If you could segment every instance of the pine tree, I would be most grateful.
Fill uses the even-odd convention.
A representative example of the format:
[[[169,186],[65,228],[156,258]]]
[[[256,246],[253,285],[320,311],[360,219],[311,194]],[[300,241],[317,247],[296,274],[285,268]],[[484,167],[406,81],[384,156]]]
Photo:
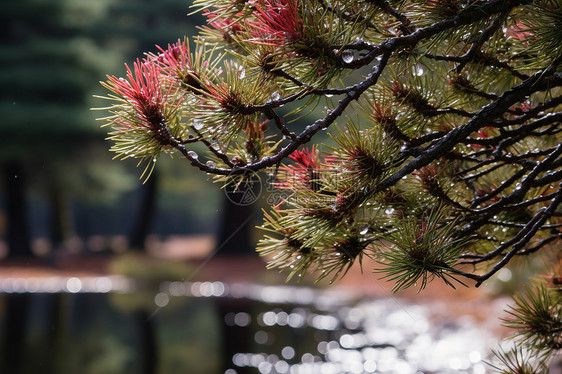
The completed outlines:
[[[518,330],[518,350],[500,354],[499,372],[538,373],[561,347],[560,256],[562,181],[561,91],[562,81],[562,3],[558,0],[390,0],[237,0],[195,0],[194,5],[208,20],[197,36],[153,51],[128,68],[125,79],[110,76],[104,86],[110,90],[107,122],[115,151],[119,157],[137,157],[145,166],[145,178],[161,154],[180,154],[186,161],[226,185],[241,185],[258,175],[276,191],[262,228],[266,231],[257,251],[271,259],[270,267],[288,271],[290,277],[302,277],[305,272],[315,272],[318,279],[343,277],[352,264],[367,256],[385,265],[374,270],[395,284],[394,291],[417,286],[420,290],[436,278],[451,286],[481,284],[518,257],[548,256],[552,273],[518,297],[506,324]],[[331,141],[308,146],[328,128]],[[305,121],[308,125],[299,131],[296,121]],[[537,363],[530,363],[521,356],[536,357]],[[195,146],[207,149],[198,155]]]

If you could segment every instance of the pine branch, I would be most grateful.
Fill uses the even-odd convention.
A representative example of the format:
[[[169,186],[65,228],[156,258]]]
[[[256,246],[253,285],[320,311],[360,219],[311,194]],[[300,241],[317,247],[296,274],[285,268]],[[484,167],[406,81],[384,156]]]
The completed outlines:
[[[415,27],[413,26],[411,21],[405,14],[401,13],[396,9],[391,6],[386,0],[366,0],[366,2],[375,4],[377,6],[386,13],[392,16],[401,23],[400,30],[406,35],[410,34],[415,31]]]
[[[529,76],[516,69],[508,64],[507,62],[498,60],[496,57],[484,55],[477,51],[472,58],[468,58],[472,56],[460,56],[442,55],[438,55],[431,53],[427,53],[423,56],[437,61],[441,61],[454,62],[460,64],[466,64],[471,61],[479,64],[484,65],[500,68],[506,70],[514,76],[522,80],[525,80],[529,78]]]
[[[556,210],[561,201],[562,161],[561,131],[562,44],[558,40],[562,19],[551,3],[533,3],[526,0],[492,0],[467,4],[445,1],[390,3],[386,0],[364,0],[360,2],[273,0],[232,2],[228,0],[196,0],[196,7],[206,10],[207,25],[196,39],[198,47],[192,52],[186,39],[139,60],[125,80],[112,77],[104,85],[111,90],[108,123],[118,156],[151,160],[163,153],[179,152],[189,163],[224,183],[243,180],[249,173],[267,169],[276,171],[274,185],[284,193],[264,224],[269,233],[260,245],[260,252],[274,256],[270,266],[288,270],[291,276],[301,277],[307,269],[317,271],[323,277],[339,278],[365,256],[374,256],[389,265],[385,276],[395,282],[395,291],[421,283],[421,289],[435,276],[449,285],[464,278],[474,280],[478,287],[517,256],[543,252],[561,237],[561,213]],[[328,127],[335,146],[302,149]],[[485,273],[459,271],[461,264],[477,265],[486,263],[494,265]],[[320,116],[310,121],[322,99],[333,96]],[[297,132],[292,124],[303,117],[309,125]],[[195,142],[207,147],[204,158],[195,153]],[[286,113],[280,108],[285,105],[295,109]]]
[[[377,190],[382,190],[391,186],[398,182],[401,178],[426,165],[449,151],[459,142],[473,132],[486,125],[486,123],[501,115],[511,106],[520,101],[525,97],[535,92],[562,85],[562,74],[556,73],[547,79],[546,77],[554,71],[556,64],[543,71],[539,71],[527,80],[501,95],[498,99],[486,106],[470,120],[465,125],[455,128],[437,142],[433,147],[416,158],[406,165],[399,171],[382,182],[377,186]]]
[[[485,29],[483,31],[477,41],[474,43],[472,45],[467,52],[458,58],[463,61],[457,66],[456,72],[460,74],[463,69],[469,61],[473,60],[474,58],[480,50],[482,46],[501,26],[504,17],[500,16],[495,18],[493,22]]]
[[[562,201],[562,189],[557,192],[556,196],[552,201],[547,208],[542,208],[513,238],[497,247],[495,250],[486,255],[472,261],[470,263],[477,263],[486,261],[497,256],[501,255],[504,250],[510,247],[512,248],[504,255],[502,259],[495,264],[490,271],[482,275],[478,275],[464,272],[458,272],[458,274],[477,281],[476,288],[505,266],[513,256],[523,249],[526,244],[531,240],[536,233],[552,215],[558,206]]]

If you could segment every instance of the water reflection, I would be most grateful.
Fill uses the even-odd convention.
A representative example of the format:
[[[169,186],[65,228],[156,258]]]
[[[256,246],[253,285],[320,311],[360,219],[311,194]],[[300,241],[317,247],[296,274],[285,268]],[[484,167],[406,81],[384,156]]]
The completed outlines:
[[[321,313],[312,306],[289,309],[277,308],[261,312],[253,328],[257,329],[255,337],[261,353],[249,352],[238,352],[233,357],[233,367],[228,373],[238,373],[237,368],[253,368],[256,373],[328,374],[333,373],[394,373],[398,374],[431,373],[466,373],[481,374],[487,371],[482,361],[491,338],[486,332],[469,323],[440,325],[429,321],[427,307],[400,305],[388,300],[358,302],[354,307],[344,307],[333,313]],[[312,344],[304,346],[294,343],[294,336],[313,337],[316,349],[311,349]]]
[[[178,289],[189,290],[184,296],[243,298],[258,301],[258,306],[276,305],[275,308],[257,312],[255,320],[246,312],[228,312],[224,318],[225,325],[243,327],[252,331],[255,344],[254,351],[234,353],[231,366],[224,373],[254,372],[259,373],[382,373],[452,373],[483,374],[487,370],[482,361],[494,339],[485,331],[469,321],[440,323],[431,319],[430,306],[409,305],[395,299],[371,301],[355,301],[335,291],[283,286],[264,286],[252,284],[234,284],[229,286],[216,282],[195,283],[188,286],[175,282],[168,285],[171,293],[178,295]],[[295,335],[299,341],[295,344]]]
[[[90,358],[92,348],[97,351],[95,357],[108,365],[102,370],[81,369],[85,373],[196,373],[242,374],[247,373],[273,374],[388,373],[393,374],[442,373],[486,374],[483,362],[495,340],[488,332],[469,320],[446,321],[433,318],[432,305],[411,305],[399,299],[357,300],[341,290],[239,283],[228,284],[221,282],[163,282],[156,290],[145,292],[147,300],[142,301],[135,283],[125,277],[115,276],[90,277],[7,278],[0,281],[0,287],[5,303],[10,303],[9,294],[34,294],[41,298],[27,302],[36,308],[26,323],[35,320],[35,332],[25,331],[28,341],[21,344],[23,357],[33,354],[35,349],[57,343],[59,360],[65,348],[69,350],[72,362],[49,364],[49,357],[41,358],[60,373],[71,373]],[[37,304],[55,306],[47,322],[37,309]],[[40,366],[27,364],[28,370],[18,371],[22,373],[36,372]],[[56,304],[44,298],[50,296],[58,298]],[[34,336],[36,343],[29,345],[29,336]],[[6,314],[3,322],[4,330],[9,330],[7,325]],[[90,348],[83,353],[76,345]],[[54,326],[56,333],[50,332],[48,326]],[[105,316],[101,323],[98,316]]]
[[[77,278],[79,277],[63,277],[55,276],[53,277],[40,277],[24,278],[14,277],[4,278],[0,280],[0,293],[58,293],[62,292],[75,293],[81,292],[86,293],[130,292],[134,289],[134,282],[122,276],[109,276],[87,277]]]

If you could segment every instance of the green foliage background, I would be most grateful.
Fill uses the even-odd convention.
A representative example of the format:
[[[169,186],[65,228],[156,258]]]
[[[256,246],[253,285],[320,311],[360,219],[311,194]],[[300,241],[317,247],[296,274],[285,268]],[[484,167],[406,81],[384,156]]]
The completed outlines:
[[[118,212],[123,203],[141,184],[133,160],[121,163],[111,162],[106,135],[95,120],[96,114],[88,109],[101,105],[93,96],[104,91],[99,82],[108,74],[122,74],[125,62],[131,62],[146,51],[154,51],[156,44],[164,46],[191,32],[200,20],[197,16],[187,18],[189,4],[184,1],[170,0],[156,3],[142,0],[102,0],[98,1],[76,0],[24,0],[2,4],[0,47],[0,169],[13,162],[21,164],[27,176],[33,236],[44,236],[47,230],[37,217],[47,210],[58,211],[66,222],[66,238],[75,235],[73,210],[76,204],[86,207],[82,210],[89,221],[104,221],[104,212]],[[211,230],[214,223],[220,191],[209,188],[205,180],[197,177],[197,172],[184,169],[180,172],[172,164],[162,160],[163,179],[159,193],[159,210],[181,220],[174,227],[160,228],[168,232],[189,232],[195,230]],[[94,222],[92,234],[103,234],[108,227]],[[123,232],[128,230],[127,226],[120,225]],[[204,205],[194,201],[212,202]],[[0,226],[0,239],[3,231]]]

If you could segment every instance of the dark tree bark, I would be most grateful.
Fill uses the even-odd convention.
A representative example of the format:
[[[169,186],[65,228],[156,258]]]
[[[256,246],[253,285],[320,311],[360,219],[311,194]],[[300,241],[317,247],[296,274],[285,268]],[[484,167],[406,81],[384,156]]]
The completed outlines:
[[[217,255],[221,256],[244,255],[256,255],[256,244],[252,239],[251,231],[254,226],[254,218],[256,215],[256,207],[251,203],[247,204],[244,200],[244,193],[251,196],[255,196],[256,192],[256,188],[254,185],[252,190],[245,191],[235,190],[230,185],[224,188],[226,196],[223,200],[222,207],[220,213],[220,220],[217,249],[219,250]]]
[[[8,258],[29,258],[34,256],[31,250],[25,194],[26,185],[24,171],[23,167],[17,161],[10,161],[5,165],[4,172],[5,193],[6,199],[7,227],[7,242],[9,249]]]
[[[156,211],[158,183],[159,177],[157,172],[155,169],[149,179],[140,187],[141,195],[140,206],[131,233],[129,246],[132,250],[139,251],[144,251],[145,241],[150,232],[151,225]]]
[[[51,208],[50,231],[51,241],[55,250],[63,244],[65,240],[71,237],[74,233],[72,216],[69,204],[69,200],[64,191],[55,181],[52,181],[48,191]]]
[[[141,196],[139,208],[130,237],[129,248],[134,251],[141,252],[145,250],[145,241],[150,232],[151,225],[156,212],[159,175],[155,170],[147,181],[141,186],[140,191]],[[157,372],[159,356],[154,321],[150,316],[151,312],[144,308],[135,312],[134,317],[137,322],[137,326],[139,329],[139,343],[140,349],[139,353],[141,369],[140,374],[154,374]]]

